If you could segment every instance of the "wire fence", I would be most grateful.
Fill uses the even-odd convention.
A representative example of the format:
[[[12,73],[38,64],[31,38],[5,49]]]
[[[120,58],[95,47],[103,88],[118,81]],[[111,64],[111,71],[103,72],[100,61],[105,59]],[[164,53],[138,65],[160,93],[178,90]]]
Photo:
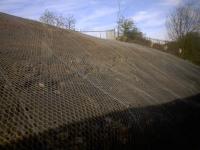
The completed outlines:
[[[100,30],[96,31],[92,30],[94,31],[90,30],[82,30],[84,31],[80,30],[79,32],[83,33],[84,34],[90,35],[98,38],[107,39],[115,40],[116,38],[116,34],[115,29],[111,29],[109,30]]]
[[[170,41],[158,39],[147,37],[145,38],[153,43],[159,44],[163,45],[169,42]]]
[[[111,29],[107,30],[79,30],[79,32],[92,36],[103,39],[108,39],[115,40],[117,37],[117,33],[116,29]],[[157,44],[164,45],[168,43],[170,41],[158,39],[149,37],[146,37],[144,38],[152,43],[153,46],[153,44]]]

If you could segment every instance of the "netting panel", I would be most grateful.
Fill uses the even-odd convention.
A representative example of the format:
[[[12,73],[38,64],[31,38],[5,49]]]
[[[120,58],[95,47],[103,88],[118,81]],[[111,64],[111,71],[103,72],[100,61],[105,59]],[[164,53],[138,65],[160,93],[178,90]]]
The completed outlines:
[[[173,57],[155,52],[149,52],[143,47],[96,39],[77,33],[67,31],[21,19],[6,17],[0,14],[0,43],[0,148],[5,149],[109,149],[124,149],[137,147],[150,148],[155,147],[157,143],[165,141],[164,135],[171,131],[175,131],[184,117],[182,119],[174,109],[174,100],[176,99],[198,94],[200,87],[200,75],[199,68],[188,63],[177,60]],[[199,114],[196,104],[198,102],[191,103],[186,100],[182,100],[181,106],[183,106],[184,113],[191,109],[197,114]],[[178,63],[171,68],[165,61],[158,61],[159,58]],[[165,137],[176,143],[177,133]],[[191,118],[190,115],[186,115],[186,119]],[[186,134],[180,140],[180,141],[187,137]],[[191,73],[184,73],[185,69]],[[193,78],[196,82],[195,84],[191,81]],[[196,114],[194,120],[199,117]],[[185,68],[181,66],[183,63]],[[177,122],[177,126],[173,125]]]

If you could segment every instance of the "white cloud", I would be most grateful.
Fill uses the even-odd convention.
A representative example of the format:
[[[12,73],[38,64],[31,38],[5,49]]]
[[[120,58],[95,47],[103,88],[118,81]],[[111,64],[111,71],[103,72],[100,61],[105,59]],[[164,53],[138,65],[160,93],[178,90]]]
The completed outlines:
[[[178,5],[184,0],[162,0],[164,1],[159,4],[164,5],[174,6]]]
[[[76,19],[77,19],[77,27],[80,28],[89,28],[100,25],[99,19],[105,17],[106,19],[111,16],[117,11],[116,8],[112,8],[112,7],[99,4],[100,2],[96,0],[89,1],[85,0],[41,0],[36,0],[32,1],[28,0],[0,0],[0,11],[6,13],[22,17],[31,19],[38,20],[38,19],[44,11],[46,9],[65,15],[72,14],[74,14]],[[109,22],[105,22],[108,23],[109,25]]]
[[[136,26],[138,26],[142,32],[146,33],[146,36],[151,37],[158,39],[166,39],[165,22],[165,15],[162,11],[153,9],[149,9],[151,10],[145,10],[137,12],[136,14],[129,18],[132,18],[136,24]]]
[[[79,20],[77,25],[78,27],[83,29],[86,28],[88,29],[89,27],[91,30],[91,26],[93,26],[93,30],[95,26],[98,26],[99,22],[100,23],[98,19],[103,18],[101,17],[105,17],[104,19],[105,21],[108,16],[109,16],[109,17],[117,12],[117,9],[113,8],[105,7],[101,7],[103,8],[98,8],[100,9],[96,10],[92,13],[90,14],[92,15],[85,16],[87,15],[81,16],[83,17]],[[103,26],[105,26],[104,24]],[[97,27],[95,28],[97,29]]]
[[[71,0],[56,0],[58,1],[52,0],[43,0],[45,1],[37,0],[32,1],[28,0],[0,0],[0,11],[18,16],[19,16],[32,19],[37,19],[43,13],[45,9],[49,9],[49,10],[64,14],[64,15],[67,14],[82,10],[91,2],[87,3],[86,4],[86,0],[75,0],[77,1]]]
[[[165,18],[163,16],[162,12],[158,11],[151,10],[147,10],[145,11],[141,11],[137,12],[134,16],[130,17],[136,22],[134,23],[141,25],[143,27],[155,27],[162,26],[164,24],[165,20]]]
[[[117,11],[117,0],[112,1],[108,1],[104,0],[103,1],[95,0],[54,0],[31,0],[33,1],[27,0],[0,0],[0,11],[14,15],[37,20],[41,15],[44,11],[46,9],[65,15],[70,14],[74,14],[77,21],[76,27],[84,30],[104,30],[111,29],[115,27]],[[165,18],[164,13],[162,12],[162,8],[170,8],[167,6],[178,5],[182,0],[161,0],[161,3],[156,3],[156,7],[152,8],[150,7],[143,10],[139,7],[135,9],[140,9],[141,11],[135,13],[131,18],[135,21],[136,25],[140,28],[142,32],[147,32],[155,31],[152,35],[156,35],[156,33],[160,28],[164,26]],[[128,15],[130,11],[134,13],[134,9],[130,10],[130,5],[132,2],[132,0],[121,0],[122,10],[125,10]],[[161,8],[156,9],[157,6]],[[162,7],[161,5],[162,2]]]
[[[167,33],[165,29],[161,28],[162,29],[154,30],[146,32],[146,36],[149,37],[156,39],[164,40],[168,40],[168,38]]]
[[[159,12],[154,12],[144,11],[140,11],[136,13],[132,18],[134,21],[139,22],[145,21],[151,19],[155,18],[159,16]]]
[[[82,21],[80,22],[84,22],[96,19],[102,17],[113,14],[114,13],[118,10],[114,8],[109,8],[103,7],[105,8],[100,8],[94,12],[90,15],[86,16],[80,20]]]

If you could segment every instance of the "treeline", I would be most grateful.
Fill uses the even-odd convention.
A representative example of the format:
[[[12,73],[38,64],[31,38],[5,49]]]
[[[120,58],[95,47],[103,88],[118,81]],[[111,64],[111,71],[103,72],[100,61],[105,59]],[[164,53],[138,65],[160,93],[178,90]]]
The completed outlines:
[[[138,43],[144,45],[158,49],[175,55],[182,58],[190,61],[196,64],[200,65],[200,9],[199,2],[197,1],[190,1],[188,2],[182,3],[182,4],[178,6],[170,13],[166,19],[166,29],[167,29],[170,40],[171,41],[164,44],[154,43],[150,40],[146,38],[142,32],[136,27],[133,20],[131,19],[127,19],[121,16],[118,20],[118,37],[117,39],[121,41]]]
[[[175,54],[180,57],[184,59],[186,59],[196,64],[200,65],[200,4],[197,0],[192,2],[188,2],[180,5],[175,8],[169,15],[166,21],[166,25],[168,33],[169,36],[171,40],[168,44],[169,49],[176,52]],[[179,50],[177,53],[177,48]]]
[[[68,14],[67,16],[63,16],[62,14],[58,14],[55,12],[47,10],[46,9],[39,19],[42,22],[46,24],[52,25],[60,28],[63,28],[71,30],[75,30],[75,26],[76,20],[72,14]]]

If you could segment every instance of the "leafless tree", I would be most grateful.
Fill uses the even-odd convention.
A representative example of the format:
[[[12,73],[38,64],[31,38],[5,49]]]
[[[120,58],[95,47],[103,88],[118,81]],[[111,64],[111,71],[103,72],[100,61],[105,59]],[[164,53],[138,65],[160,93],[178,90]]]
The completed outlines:
[[[61,28],[65,28],[65,18],[61,15],[55,17],[55,22],[56,24],[55,23],[56,26]]]
[[[65,21],[65,28],[71,30],[75,30],[75,25],[76,21],[73,15],[68,15],[68,17],[66,17],[64,23]]]
[[[55,19],[56,17],[55,13],[48,10],[45,10],[41,17],[38,19],[42,22],[50,25],[55,25],[56,23]]]
[[[58,15],[55,13],[51,11],[47,10],[45,10],[45,11],[39,19],[41,22],[51,25],[56,26],[62,28],[70,29],[71,30],[75,30],[75,25],[76,21],[73,15],[68,15],[67,17],[63,17],[63,15]]]
[[[189,33],[198,32],[200,32],[200,7],[194,4],[199,4],[198,2],[196,3],[193,0],[193,3],[185,3],[176,7],[174,11],[168,16],[166,23],[167,30],[168,32],[169,38],[173,40],[177,40],[182,38]]]

